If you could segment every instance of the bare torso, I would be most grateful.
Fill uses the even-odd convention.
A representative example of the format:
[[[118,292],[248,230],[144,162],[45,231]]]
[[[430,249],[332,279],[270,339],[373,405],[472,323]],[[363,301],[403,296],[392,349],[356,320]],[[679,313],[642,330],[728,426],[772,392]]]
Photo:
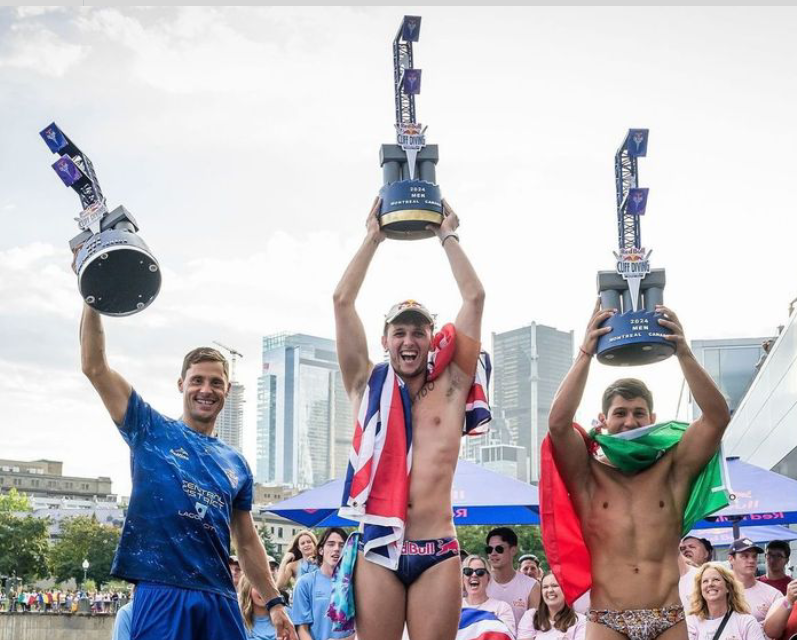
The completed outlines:
[[[604,463],[590,458],[591,496],[585,491],[579,492],[575,504],[581,520],[584,537],[592,559],[592,579],[591,608],[621,610],[659,607],[680,603],[678,591],[679,571],[677,560],[683,513],[690,487],[675,485],[672,472],[674,448],[648,469],[633,475],[627,475]]]

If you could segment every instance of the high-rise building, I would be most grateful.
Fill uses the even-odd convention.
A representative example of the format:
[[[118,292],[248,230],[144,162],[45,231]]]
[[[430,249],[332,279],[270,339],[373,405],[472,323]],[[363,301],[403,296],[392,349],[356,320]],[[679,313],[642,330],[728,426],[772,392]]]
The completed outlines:
[[[732,414],[736,411],[757,373],[757,366],[764,356],[763,343],[773,338],[735,338],[726,339],[693,340],[690,346],[696,358],[709,374],[722,392]],[[701,413],[699,408],[690,397],[691,419],[696,420]]]
[[[573,362],[573,332],[560,330],[533,322],[528,326],[501,333],[492,333],[494,371],[491,403],[495,415],[502,417],[500,443],[524,448],[528,462],[525,466],[529,476],[521,479],[536,483],[539,478],[539,454],[541,443],[548,430],[548,416],[554,396],[560,384]],[[497,449],[492,455],[503,455],[509,450]],[[522,470],[525,465],[516,465],[517,469]],[[513,451],[511,457],[516,457],[518,453]]]
[[[233,380],[230,385],[230,390],[221,413],[220,413],[216,423],[216,433],[217,437],[238,451],[242,452],[243,415],[244,394],[245,388],[243,384]]]
[[[344,474],[353,430],[352,412],[344,390],[338,365],[335,341],[302,334],[283,334],[263,337],[263,371],[258,381],[256,481],[264,484],[277,483],[301,487],[316,486]]]

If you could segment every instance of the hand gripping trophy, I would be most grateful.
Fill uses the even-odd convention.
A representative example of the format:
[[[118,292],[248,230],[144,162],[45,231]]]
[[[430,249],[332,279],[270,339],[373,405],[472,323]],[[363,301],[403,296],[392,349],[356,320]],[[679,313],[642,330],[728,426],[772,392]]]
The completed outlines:
[[[641,244],[640,217],[645,214],[648,194],[648,188],[639,188],[637,158],[647,156],[648,129],[630,129],[615,157],[615,168],[619,249],[616,253],[616,270],[598,272],[598,288],[602,309],[616,309],[617,313],[603,323],[602,327],[611,326],[612,331],[600,337],[597,348],[597,358],[603,364],[619,366],[642,365],[664,360],[674,353],[674,344],[663,337],[671,333],[657,322],[663,315],[655,313],[656,306],[663,304],[663,291],[665,284],[665,269],[650,269],[649,254]]]
[[[427,229],[427,225],[440,225],[443,219],[443,207],[440,189],[435,182],[435,166],[438,160],[438,145],[426,145],[425,128],[417,122],[415,110],[415,97],[421,91],[421,70],[413,68],[413,54],[412,43],[419,40],[421,18],[417,16],[405,16],[393,43],[394,74],[397,144],[381,145],[380,154],[384,185],[380,191],[381,207],[379,214],[380,225],[387,236],[396,239],[416,239],[432,237],[434,233]]]
[[[143,310],[155,299],[161,287],[161,273],[158,263],[143,240],[136,233],[139,227],[132,215],[121,205],[109,213],[91,161],[53,122],[40,133],[50,150],[61,156],[52,166],[65,185],[78,192],[83,210],[77,219],[81,232],[70,241],[70,248],[77,253],[75,261],[79,291],[87,304],[100,313],[112,316],[130,315]]]

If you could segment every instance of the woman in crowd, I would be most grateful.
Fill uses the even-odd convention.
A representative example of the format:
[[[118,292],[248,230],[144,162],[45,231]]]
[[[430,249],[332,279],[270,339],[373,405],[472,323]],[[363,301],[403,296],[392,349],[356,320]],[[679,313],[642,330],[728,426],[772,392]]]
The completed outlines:
[[[276,633],[269,616],[265,600],[244,574],[239,578],[238,597],[248,639],[255,640],[276,640]],[[290,610],[287,615],[291,615]]]
[[[768,638],[787,640],[797,636],[797,579],[789,582],[786,588],[786,595],[771,606],[764,623],[764,632]]]
[[[547,571],[543,576],[541,583],[541,594],[540,605],[538,609],[530,609],[525,613],[519,622],[517,636],[518,640],[585,640],[586,622],[585,617],[575,612],[565,601],[564,595],[554,574]]]
[[[278,591],[290,587],[292,581],[296,581],[305,574],[317,569],[316,556],[318,543],[315,535],[310,530],[302,530],[295,535],[288,550],[283,557],[278,572],[276,584]]]
[[[513,637],[517,634],[514,615],[511,607],[508,603],[492,598],[488,598],[487,589],[490,579],[490,574],[487,563],[481,556],[470,555],[463,562],[463,587],[464,597],[462,603],[462,608],[472,608],[491,612],[504,623]]]
[[[695,579],[690,608],[686,617],[689,640],[722,640],[726,639],[743,640],[764,640],[763,632],[760,625],[750,613],[744,594],[744,590],[731,571],[719,563],[709,562],[699,567]]]

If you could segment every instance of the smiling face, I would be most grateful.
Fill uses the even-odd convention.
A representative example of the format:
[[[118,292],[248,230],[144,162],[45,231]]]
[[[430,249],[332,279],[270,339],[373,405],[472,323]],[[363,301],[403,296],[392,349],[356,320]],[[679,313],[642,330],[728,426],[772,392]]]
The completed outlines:
[[[303,558],[305,559],[310,558],[314,556],[316,552],[315,544],[311,538],[307,535],[301,535],[298,541],[298,546]]]
[[[427,369],[427,363],[432,337],[430,324],[405,321],[403,315],[400,321],[388,324],[382,339],[383,348],[388,351],[391,365],[396,373],[406,380],[425,374]]]
[[[339,534],[333,532],[326,539],[322,548],[322,565],[330,569],[334,569],[336,567],[340,560],[345,541]]]
[[[647,401],[641,397],[628,399],[616,394],[612,399],[607,414],[600,414],[600,420],[606,427],[609,434],[617,434],[653,424],[655,420],[655,414],[650,412]]]
[[[565,602],[563,592],[553,574],[548,574],[543,578],[541,588],[541,595],[548,607],[552,611],[557,611],[562,608]]]
[[[700,586],[702,595],[707,604],[718,604],[727,602],[728,592],[728,587],[722,575],[716,570],[712,568],[708,568],[703,573]]]
[[[486,591],[489,580],[489,572],[487,567],[481,558],[472,558],[463,568],[463,586],[466,596],[476,597],[478,599],[486,598]],[[470,576],[465,574],[470,572]]]
[[[754,579],[756,574],[758,555],[757,551],[751,549],[731,554],[728,556],[729,563],[735,575],[741,580],[750,579]]]
[[[183,417],[199,424],[214,425],[217,415],[221,412],[229,388],[229,384],[222,363],[211,361],[203,361],[191,365],[187,370],[184,377],[178,381],[178,388],[183,395]]]

